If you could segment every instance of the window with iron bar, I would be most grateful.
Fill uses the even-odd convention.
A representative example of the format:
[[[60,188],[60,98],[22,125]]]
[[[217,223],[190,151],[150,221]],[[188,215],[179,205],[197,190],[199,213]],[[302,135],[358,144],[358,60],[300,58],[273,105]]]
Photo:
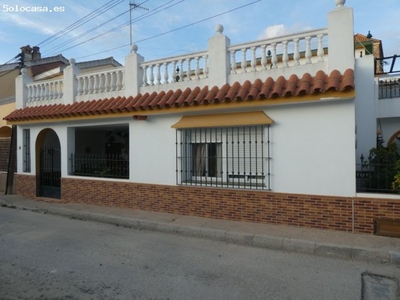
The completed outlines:
[[[23,146],[24,150],[23,155],[23,172],[31,172],[31,158],[30,139],[30,129],[23,129]]]
[[[269,126],[244,126],[242,127],[212,128],[178,129],[176,132],[176,178],[177,184],[183,185],[225,187],[230,188],[257,189],[270,190],[270,141]]]

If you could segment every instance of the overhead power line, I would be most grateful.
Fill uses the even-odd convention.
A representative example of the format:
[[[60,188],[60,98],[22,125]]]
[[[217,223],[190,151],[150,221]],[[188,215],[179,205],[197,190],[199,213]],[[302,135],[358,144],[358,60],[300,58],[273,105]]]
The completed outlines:
[[[175,6],[184,1],[185,0],[181,0],[173,4],[165,6],[176,0],[171,0],[163,4],[150,11],[145,13],[141,16],[133,19],[134,23],[152,16],[174,6]],[[129,25],[130,21],[124,23],[112,28],[111,29],[91,38],[90,38],[72,46],[58,50],[60,52],[64,52],[71,49],[100,37],[116,31],[120,29]],[[85,32],[78,37],[73,38],[62,44],[65,46],[85,35],[119,17],[126,13],[128,13],[130,9],[129,9],[117,16]],[[54,48],[48,50],[52,53],[56,51]],[[60,46],[55,49],[61,48]],[[142,2],[144,3],[148,1]]]
[[[51,43],[58,39],[65,34],[70,32],[76,29],[90,21],[95,18],[103,14],[107,11],[119,4],[123,2],[125,0],[111,0],[99,8],[93,11],[87,15],[73,23],[65,28],[46,39],[40,43],[37,46],[44,45]]]
[[[150,37],[135,41],[135,43],[138,43],[153,39],[173,32],[198,24],[217,17],[226,14],[246,7],[254,4],[261,1],[262,0],[256,0],[254,1],[246,4],[229,10],[209,17],[203,19],[174,29],[158,34],[154,35]],[[108,52],[129,46],[129,44],[126,44],[106,50],[92,54],[79,57],[76,59],[80,59],[100,54]],[[66,49],[67,50],[70,48]]]

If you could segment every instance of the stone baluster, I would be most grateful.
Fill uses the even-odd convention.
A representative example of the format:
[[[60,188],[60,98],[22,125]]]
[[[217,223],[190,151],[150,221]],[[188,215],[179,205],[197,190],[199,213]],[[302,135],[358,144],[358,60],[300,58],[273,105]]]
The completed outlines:
[[[40,100],[45,100],[45,90],[43,82],[41,85],[40,83]]]
[[[256,60],[256,47],[251,47],[252,52],[251,63],[251,69],[254,73],[256,70],[257,63]]]
[[[27,89],[27,102],[30,102],[32,97],[32,86],[28,86]]]
[[[242,73],[246,73],[248,71],[246,70],[247,66],[246,53],[247,49],[245,48],[243,48],[242,51],[242,59],[241,63]]]
[[[154,72],[153,74],[154,70],[154,65],[151,65],[149,69],[150,73],[149,80],[150,86],[153,86],[154,84]]]
[[[52,99],[56,98],[53,96],[55,96],[54,89],[54,82],[50,82],[47,87],[48,89],[47,95],[48,99]]]
[[[110,84],[111,91],[115,91],[116,89],[116,76],[115,71],[112,71],[110,74],[111,79]]]
[[[231,74],[237,74],[236,57],[236,51],[234,50],[229,51],[231,52]]]
[[[261,58],[261,64],[262,70],[268,69],[267,68],[267,64],[266,49],[267,45],[265,44],[264,43],[261,47],[261,53],[262,51]]]
[[[293,40],[294,44],[294,62],[295,60],[294,64],[296,65],[300,65],[300,61],[299,44],[299,39],[297,38]]]
[[[119,70],[115,73],[118,73],[116,74],[117,78],[117,90],[121,90],[123,86],[123,75],[121,70]]]
[[[323,62],[324,61],[324,57],[323,40],[323,36],[324,35],[320,34],[316,37],[318,37],[318,49],[317,53],[318,59],[319,62]]]
[[[196,57],[195,58],[195,77],[196,79],[200,79],[200,70],[199,63],[200,57],[198,56]]]
[[[185,61],[187,61],[187,77],[185,81],[189,81],[192,80],[191,75],[191,60],[193,59],[189,58]]]
[[[161,64],[159,63],[156,65],[157,69],[156,84],[159,85],[161,84]]]
[[[126,78],[125,73],[124,71],[120,71],[121,73],[121,89],[125,89],[125,82]]]
[[[183,81],[183,62],[184,64],[183,60],[179,60],[180,65],[179,74],[180,81]]]
[[[277,57],[277,53],[276,48],[277,44],[276,43],[272,43],[274,44],[271,44],[272,50],[272,59],[271,57],[272,68],[277,68],[277,61],[278,61]]]
[[[175,59],[172,64],[172,74],[171,76],[172,82],[177,82],[176,78],[177,76],[176,70],[177,66],[177,62]]]
[[[87,76],[89,77],[89,94],[93,94],[94,90],[94,76],[92,75]]]
[[[308,36],[305,38],[306,44],[306,53],[305,51],[306,64],[310,64],[312,63],[311,59],[312,55],[311,48],[311,38],[312,37]]]
[[[35,85],[33,86],[34,90],[33,95],[33,99],[31,100],[35,101],[39,100],[39,90],[38,85]]]
[[[54,82],[54,84],[53,89],[54,87],[53,94],[55,99],[61,98],[58,96],[60,96],[59,89],[60,82],[58,81]]]
[[[77,91],[77,95],[82,95],[82,79],[81,77],[77,79],[78,81]]]
[[[108,72],[105,73],[104,82],[104,91],[106,92],[110,91],[110,73]]]
[[[96,74],[92,77],[94,77],[93,81],[94,79],[93,89],[94,93],[98,93],[99,91],[99,81],[98,74]]]
[[[288,52],[288,41],[284,41],[282,42],[283,48],[283,53],[282,57],[283,67],[287,67],[289,66],[288,63],[289,59]]]
[[[142,85],[144,88],[147,84],[147,73],[148,67],[144,65],[143,68],[143,74]]]
[[[168,70],[169,62],[165,62],[164,64],[163,62],[164,70],[164,84],[168,84],[169,82]]]
[[[208,78],[208,57],[209,56],[205,55],[203,57],[203,70],[204,78]]]

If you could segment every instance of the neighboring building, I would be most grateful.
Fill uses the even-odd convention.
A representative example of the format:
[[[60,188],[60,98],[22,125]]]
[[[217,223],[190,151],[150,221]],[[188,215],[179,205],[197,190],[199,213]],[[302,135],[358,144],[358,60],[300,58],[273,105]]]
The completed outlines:
[[[18,128],[18,172],[16,176],[16,193],[28,197],[51,197],[66,202],[78,202],[224,219],[280,224],[369,233],[373,232],[375,220],[381,218],[399,220],[400,200],[356,193],[356,156],[374,146],[377,125],[374,113],[376,89],[373,54],[355,58],[353,12],[351,8],[339,5],[328,14],[328,28],[232,46],[219,25],[206,51],[146,62],[134,46],[123,67],[83,74],[73,59],[63,71],[63,77],[36,83],[25,70],[17,79],[17,109],[4,119]]]
[[[9,157],[11,138],[11,126],[6,124],[6,122],[2,119],[16,109],[15,102],[15,79],[20,73],[19,63],[11,63],[0,66],[0,192],[5,192],[7,170],[9,163]],[[28,45],[21,48],[21,55],[23,52],[26,71],[35,82],[53,78],[62,78],[64,68],[70,63],[63,55],[58,55],[50,57],[42,58],[39,47],[31,47]],[[105,59],[82,62],[77,64],[82,70],[82,72],[90,72],[102,69],[107,69],[121,66],[122,65],[111,57]]]

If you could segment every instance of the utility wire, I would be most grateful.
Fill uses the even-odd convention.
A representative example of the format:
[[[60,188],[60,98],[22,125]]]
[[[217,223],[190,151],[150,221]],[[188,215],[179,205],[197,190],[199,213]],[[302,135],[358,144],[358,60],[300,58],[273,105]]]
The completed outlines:
[[[122,16],[130,11],[130,8],[122,13],[101,24],[98,25],[84,32],[79,35],[68,40],[46,51],[47,52],[54,52],[58,49],[71,43],[79,39],[88,34],[114,20]],[[156,8],[155,10],[159,9],[159,8],[164,6],[169,3],[170,3],[176,0],[172,0]],[[108,32],[115,31],[117,27],[113,28],[106,32]],[[140,5],[148,1],[144,1],[143,3],[139,4]],[[104,34],[106,33],[102,33],[102,35]],[[184,0],[180,1],[181,2]]]
[[[38,46],[43,45],[45,45],[53,42],[61,37],[61,36],[74,30],[85,24],[95,18],[103,14],[107,11],[119,4],[123,2],[125,0],[113,0],[108,2],[99,8],[93,11],[84,17],[73,23],[62,30],[51,36],[40,43],[39,42]]]
[[[212,16],[206,18],[186,25],[167,31],[153,36],[136,41],[135,42],[136,44],[145,41],[171,33],[192,26],[203,22],[217,17],[249,6],[261,1],[262,0],[257,0],[246,4],[232,9]],[[116,47],[106,50],[92,54],[79,57],[79,58],[76,59],[80,59],[96,55],[115,50],[125,47],[129,46],[129,44],[124,44],[124,45]],[[66,49],[67,50],[70,48]]]
[[[172,1],[167,2],[160,6],[149,12],[144,13],[143,15],[134,19],[134,22],[137,22],[146,18],[150,17],[167,9],[177,5],[185,0],[182,0],[166,7],[163,7],[176,0],[170,0]],[[91,38],[74,45],[67,48],[62,49],[61,52],[64,52],[71,49],[88,42],[115,31],[116,31],[130,24],[130,20],[109,30]],[[128,9],[127,11],[123,13],[123,14],[130,11]],[[105,22],[108,23],[109,21]]]

